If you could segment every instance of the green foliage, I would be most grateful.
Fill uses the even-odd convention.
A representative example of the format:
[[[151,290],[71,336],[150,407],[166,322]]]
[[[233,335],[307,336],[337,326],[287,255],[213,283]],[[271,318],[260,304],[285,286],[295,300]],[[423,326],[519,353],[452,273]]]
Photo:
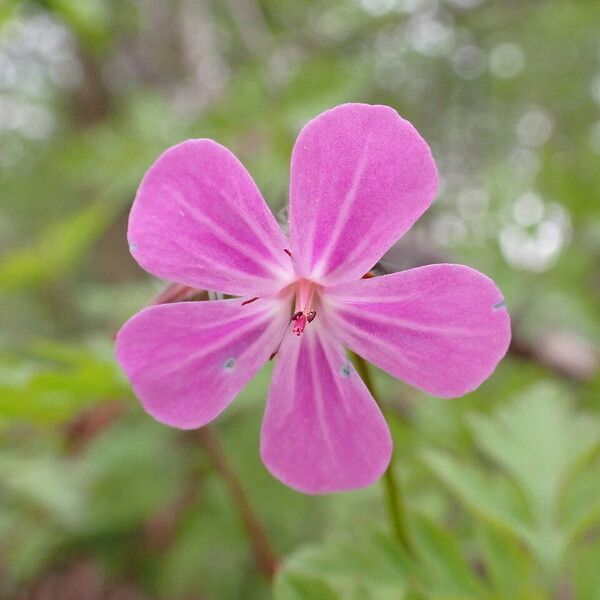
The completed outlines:
[[[73,30],[82,41],[92,49],[98,50],[104,48],[109,41],[110,32],[109,27],[110,11],[109,4],[100,0],[48,0],[49,7],[59,15]]]
[[[562,397],[560,388],[547,384],[540,384],[498,412],[495,419],[472,414],[469,423],[479,449],[501,469],[502,474],[486,475],[481,467],[466,466],[445,455],[432,451],[425,454],[425,461],[437,477],[454,492],[469,509],[495,526],[503,527],[517,537],[536,559],[549,581],[555,581],[560,577],[570,545],[575,542],[583,524],[590,525],[598,515],[598,487],[588,484],[597,466],[589,461],[600,447],[600,422],[589,415],[571,414],[566,400]],[[585,499],[575,489],[586,485]]]
[[[455,527],[442,526],[437,520],[416,513],[411,519],[412,555],[407,555],[387,536],[373,533],[373,524],[365,524],[360,533],[349,539],[346,534],[318,546],[301,550],[288,559],[278,577],[275,589],[278,600],[308,598],[319,590],[327,590],[332,598],[360,597],[377,598],[408,597],[417,593],[433,599],[548,599],[575,573],[575,583],[590,599],[597,570],[580,568],[579,557],[585,556],[587,563],[595,564],[589,542],[580,534],[592,531],[600,522],[597,494],[586,487],[585,502],[574,487],[591,485],[588,478],[597,473],[598,463],[594,458],[600,442],[600,424],[592,415],[575,412],[559,387],[541,382],[489,416],[469,414],[466,421],[474,436],[478,450],[494,462],[498,468],[491,473],[476,455],[461,461],[429,447],[422,454],[425,463],[442,484],[453,493],[472,516],[468,526],[459,539]],[[585,529],[574,527],[572,523],[583,523],[575,514],[584,516]]]
[[[362,535],[346,536],[339,540],[334,540],[301,550],[286,561],[284,568],[279,572],[275,584],[274,592],[277,600],[303,600],[309,598],[323,598],[323,600],[349,598],[364,598],[370,600],[402,599],[406,597],[410,575],[407,557],[402,552],[386,535],[377,531],[373,523],[366,523]]]
[[[112,348],[105,346],[86,348],[76,345],[70,345],[54,342],[42,342],[32,347],[28,362],[21,364],[21,374],[15,374],[15,359],[0,360],[0,425],[16,421],[43,424],[62,422],[71,417],[88,404],[131,395],[130,391],[112,357]]]
[[[102,203],[94,203],[77,212],[66,220],[62,219],[47,226],[40,237],[33,245],[13,252],[0,260],[0,288],[12,292],[20,289],[49,283],[67,275],[83,261],[93,244],[104,231],[113,217],[114,210]]]

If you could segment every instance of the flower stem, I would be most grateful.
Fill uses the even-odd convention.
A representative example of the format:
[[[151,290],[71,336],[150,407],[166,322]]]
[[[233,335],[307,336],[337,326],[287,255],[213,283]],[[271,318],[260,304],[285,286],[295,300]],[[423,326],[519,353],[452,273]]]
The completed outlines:
[[[216,430],[211,425],[206,425],[196,431],[195,434],[207,455],[214,468],[222,478],[227,487],[240,518],[247,533],[255,559],[259,567],[268,578],[272,579],[277,569],[279,560],[272,547],[266,532],[258,516],[255,512],[244,488],[231,466],[223,448]]]
[[[411,553],[411,546],[410,539],[406,522],[406,513],[401,489],[393,467],[394,457],[392,454],[392,458],[385,472],[382,480],[384,485],[386,497],[386,504],[392,530],[398,541],[405,551],[409,554]],[[361,357],[353,353],[353,357],[355,365],[366,386],[375,400],[379,407],[383,411],[383,407],[377,395],[369,366],[367,362]]]

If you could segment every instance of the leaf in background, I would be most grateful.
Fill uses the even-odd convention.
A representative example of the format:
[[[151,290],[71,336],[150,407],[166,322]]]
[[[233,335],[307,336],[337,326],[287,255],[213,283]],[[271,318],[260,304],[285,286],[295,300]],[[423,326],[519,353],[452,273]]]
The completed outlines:
[[[13,503],[25,511],[40,516],[64,527],[74,529],[81,525],[85,516],[83,491],[86,482],[77,471],[74,464],[66,460],[53,457],[20,457],[5,451],[0,454],[0,485],[9,504]]]
[[[564,570],[567,550],[575,534],[583,528],[590,525],[598,515],[598,486],[582,468],[600,446],[600,425],[597,419],[589,415],[573,412],[567,400],[563,398],[559,387],[542,382],[517,397],[506,406],[498,409],[490,416],[472,415],[468,420],[479,448],[499,466],[502,471],[494,476],[486,474],[482,466],[463,464],[439,451],[428,451],[423,454],[425,462],[437,477],[480,519],[511,534],[522,543],[536,559],[548,586],[556,586]]]
[[[0,369],[0,422],[25,420],[32,423],[41,424],[61,422],[73,416],[76,412],[89,403],[130,397],[131,392],[112,356],[112,350],[108,353],[86,346],[47,341],[38,343],[29,355],[30,367],[18,378],[12,378],[9,360],[5,369]],[[32,357],[36,356],[46,358],[45,362],[41,363]]]
[[[334,540],[298,551],[287,559],[277,574],[274,589],[275,600],[303,600],[309,598],[322,598],[318,595],[306,595],[306,593],[322,593],[324,599],[332,599],[397,600],[407,599],[410,577],[410,567],[407,559],[399,548],[385,535],[374,529],[373,525],[367,524],[360,533],[341,540]]]
[[[500,528],[481,523],[479,527],[479,537],[482,548],[482,557],[486,575],[491,585],[499,594],[502,598],[513,599],[540,597],[542,592],[534,589],[534,564],[530,556],[514,536],[508,534]]]
[[[494,417],[472,416],[469,421],[479,447],[507,473],[520,486],[534,521],[535,533],[531,539],[525,539],[545,570],[549,579],[557,578],[571,537],[561,518],[561,500],[572,478],[585,461],[589,459],[600,444],[600,427],[597,420],[589,415],[573,413],[567,400],[561,396],[561,387],[548,383],[540,383],[515,399],[507,406],[496,411]]]
[[[114,215],[114,208],[105,203],[97,202],[89,205],[67,218],[48,225],[38,241],[28,247],[14,251],[0,259],[0,290],[12,291],[47,283],[67,274],[81,263],[90,247],[104,231]]]
[[[101,436],[92,440],[86,450],[83,466],[88,482],[89,517],[86,527],[90,533],[95,534],[111,532],[120,535],[136,526],[158,509],[174,498],[180,488],[185,462],[177,445],[173,443],[176,432],[141,416],[140,422],[120,423]]]
[[[72,29],[80,40],[90,49],[98,51],[106,47],[111,35],[109,27],[110,21],[111,3],[107,3],[100,0],[47,0],[49,5]]]
[[[479,447],[513,477],[525,492],[531,508],[538,514],[542,510],[545,518],[555,513],[563,486],[574,469],[587,459],[600,444],[600,428],[597,420],[587,415],[573,414],[559,387],[549,383],[541,383],[515,399],[505,408],[498,410],[492,418],[473,414],[469,421]]]
[[[412,525],[413,537],[417,554],[419,558],[418,565],[423,571],[422,579],[424,587],[433,594],[434,598],[467,598],[480,599],[486,595],[482,581],[478,579],[462,553],[457,540],[453,535],[429,519],[421,516],[415,519]]]
[[[166,554],[156,558],[154,578],[151,582],[152,589],[156,589],[164,598],[241,598],[252,600],[270,597],[268,582],[263,573],[258,570],[253,556],[249,549],[248,542],[243,525],[228,493],[217,474],[209,473],[198,484],[198,501],[191,505],[181,519],[176,538]]]
[[[575,538],[591,527],[600,520],[600,479],[598,475],[600,468],[598,461],[595,462],[576,476],[567,490],[563,502],[565,527],[571,538]]]
[[[572,561],[574,576],[574,597],[578,600],[600,600],[600,540],[597,539],[593,542],[587,543],[581,547],[578,553],[574,556]]]
[[[531,539],[530,517],[516,489],[506,481],[495,479],[484,471],[469,464],[465,464],[446,454],[435,450],[426,450],[422,456],[425,463],[434,474],[471,510],[478,516],[510,531],[522,539]]]
[[[13,16],[14,9],[17,8],[20,3],[20,0],[2,0],[0,3],[0,28]]]

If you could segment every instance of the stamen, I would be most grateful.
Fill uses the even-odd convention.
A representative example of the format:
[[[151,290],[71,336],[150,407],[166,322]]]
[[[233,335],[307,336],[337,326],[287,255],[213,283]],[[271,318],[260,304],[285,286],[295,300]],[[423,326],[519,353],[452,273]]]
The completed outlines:
[[[293,329],[293,333],[297,336],[301,335],[308,324],[314,320],[316,316],[316,312],[312,307],[318,286],[313,282],[309,280],[301,279],[298,283],[296,290],[295,307],[295,311],[292,316],[290,321],[294,323]]]
[[[291,251],[288,249],[284,248],[283,251],[291,258],[292,256]]]
[[[258,297],[254,297],[252,298],[247,300],[243,302],[242,301],[242,306],[249,304],[259,299]]]
[[[293,332],[296,336],[300,336],[303,332],[307,324],[307,317],[304,312],[300,312],[300,315],[292,319],[296,322],[293,328]]]

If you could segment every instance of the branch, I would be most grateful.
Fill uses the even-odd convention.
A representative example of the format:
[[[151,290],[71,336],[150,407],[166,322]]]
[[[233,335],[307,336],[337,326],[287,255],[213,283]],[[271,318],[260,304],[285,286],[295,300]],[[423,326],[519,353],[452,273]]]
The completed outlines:
[[[229,462],[214,428],[210,426],[205,426],[193,432],[206,453],[212,465],[222,478],[228,488],[237,511],[242,521],[248,535],[256,562],[268,578],[272,579],[277,569],[279,560],[271,546],[265,530],[253,508],[247,495],[240,481],[233,470]]]
[[[557,376],[577,382],[585,382],[590,380],[597,374],[600,364],[600,357],[597,347],[575,332],[561,329],[542,332],[533,342],[520,336],[518,330],[514,332],[509,351],[511,356],[533,362],[552,372]]]

